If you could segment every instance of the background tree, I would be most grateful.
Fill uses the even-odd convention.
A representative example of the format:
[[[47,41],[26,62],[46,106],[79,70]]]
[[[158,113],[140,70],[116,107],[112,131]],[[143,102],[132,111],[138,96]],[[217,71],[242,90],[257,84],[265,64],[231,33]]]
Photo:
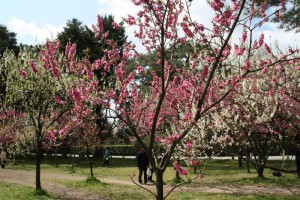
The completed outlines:
[[[68,21],[65,26],[63,31],[59,33],[57,37],[60,42],[59,50],[62,52],[65,52],[67,44],[70,42],[71,43],[76,43],[76,55],[81,59],[87,57],[92,61],[93,61],[100,57],[101,55],[101,51],[100,46],[97,40],[91,30],[86,26],[82,25],[82,21],[81,23],[78,19],[73,18],[73,19]]]
[[[298,116],[300,104],[297,98],[290,98],[295,95],[299,89],[299,71],[294,63],[289,61],[279,62],[271,62],[275,55],[266,53],[262,54],[260,51],[261,58],[259,59],[262,66],[264,66],[263,71],[259,71],[252,74],[242,81],[241,86],[236,90],[234,95],[230,101],[225,102],[231,106],[226,107],[222,107],[211,114],[209,120],[205,119],[199,127],[202,127],[201,133],[211,129],[219,134],[212,141],[225,146],[225,150],[228,145],[233,147],[236,143],[240,145],[240,150],[246,156],[245,160],[249,160],[255,167],[259,177],[263,177],[264,167],[275,169],[274,167],[267,166],[268,157],[273,154],[278,154],[284,151],[292,153],[292,149],[299,143],[296,139],[300,133],[298,127],[300,122]],[[266,63],[262,62],[262,57],[267,57],[268,63],[265,67]],[[285,169],[277,169],[278,171],[293,172],[293,170]],[[249,153],[251,152],[254,159],[250,160]],[[259,54],[253,54],[253,57],[259,56]],[[218,123],[206,123],[209,121]],[[293,53],[292,48],[289,53]],[[286,63],[284,68],[282,63]],[[295,56],[299,56],[297,53]]]
[[[58,53],[59,42],[50,42],[48,41],[43,49],[37,53],[27,49],[22,52],[19,57],[15,57],[12,53],[6,54],[0,67],[1,72],[5,72],[7,78],[6,87],[7,95],[5,96],[3,110],[18,110],[23,113],[23,119],[24,127],[28,127],[34,133],[36,157],[36,190],[41,190],[40,169],[42,147],[42,141],[47,136],[54,140],[56,131],[62,138],[74,126],[81,123],[81,120],[92,111],[89,109],[82,109],[81,107],[84,102],[89,102],[89,98],[87,95],[83,100],[79,102],[78,93],[83,90],[89,87],[96,89],[92,82],[85,84],[84,80],[88,79],[89,73],[85,72],[86,76],[79,78],[84,71],[83,64],[79,64],[75,57],[74,46],[68,44],[66,57]],[[69,99],[75,99],[75,104],[68,104],[73,101]],[[67,123],[62,126],[62,119]],[[61,73],[65,74],[58,78]],[[65,73],[69,73],[68,77]]]
[[[103,27],[103,34],[95,36],[94,32],[88,27],[81,24],[83,23],[76,19],[73,19],[67,22],[66,26],[62,32],[58,34],[58,39],[60,43],[59,51],[65,51],[67,42],[76,43],[76,55],[79,58],[87,58],[91,62],[99,63],[105,54],[104,53],[104,49],[111,48],[105,43],[101,42],[101,37],[104,37],[113,41],[116,43],[118,53],[122,54],[122,45],[126,42],[127,38],[125,34],[125,29],[122,24],[118,24],[114,21],[114,17],[112,15],[108,15],[103,17],[101,22]],[[99,81],[98,83],[99,91],[100,91],[109,86],[115,86],[115,77],[113,71],[114,66],[112,64],[108,73],[103,73],[103,69],[98,69],[94,70],[94,72]],[[107,118],[103,116],[105,112],[99,103],[95,108],[97,114],[96,121],[99,127],[102,131],[107,126],[108,122]],[[103,134],[103,140],[105,137]]]
[[[16,34],[16,33],[9,31],[6,26],[0,24],[0,58],[2,57],[6,49],[11,50],[17,55],[19,51],[19,47],[17,43]]]
[[[263,9],[268,8],[276,7],[277,6],[284,5],[284,13],[280,15],[280,18],[272,18],[272,21],[275,22],[279,23],[279,28],[286,29],[284,30],[289,31],[293,30],[296,32],[300,32],[300,1],[298,0],[267,0],[269,1],[263,0],[255,0],[255,1],[258,6],[262,6]],[[279,13],[276,14],[279,15]]]
[[[151,72],[155,72],[159,77],[161,72],[158,65],[154,64],[153,61],[159,59],[159,52],[155,51],[156,52],[149,52],[145,54],[141,55],[141,59],[130,59],[126,67],[126,73],[128,74],[135,69],[137,65],[143,67],[143,73],[136,74],[136,81],[139,82],[139,90],[143,90],[148,89],[150,84],[151,86],[152,76]],[[166,51],[166,55],[174,60],[175,65],[180,69],[185,70],[189,68],[191,61],[195,58],[191,57],[201,51],[209,53],[209,49],[207,45],[203,45],[201,46],[193,43],[193,40],[183,43],[179,43],[173,44],[167,47]],[[147,90],[143,92],[148,92]]]
[[[6,26],[0,24],[0,60],[3,56],[5,51],[8,50],[14,52],[15,55],[17,55],[19,51],[19,47],[17,44],[16,33],[12,32],[9,31]],[[5,73],[3,70],[0,75],[0,99],[2,100],[6,93],[5,89],[6,87],[6,78]]]
[[[89,121],[91,122],[86,122],[82,124],[75,129],[73,134],[70,135],[76,143],[74,144],[78,150],[79,153],[83,153],[86,157],[88,161],[90,168],[90,177],[94,179],[93,166],[95,160],[99,158],[98,156],[94,155],[96,151],[100,149],[102,146],[101,136],[101,132],[95,121]]]
[[[62,32],[58,33],[57,39],[60,41],[60,45],[59,49],[61,52],[65,52],[67,43],[76,43],[76,54],[80,59],[87,57],[92,63],[97,59],[102,58],[104,54],[103,49],[107,48],[104,43],[99,42],[99,38],[95,37],[95,35],[91,29],[87,26],[82,24],[82,22],[77,19],[73,18],[74,19],[68,21]],[[122,46],[126,40],[125,31],[124,27],[120,26],[118,29],[113,26],[114,19],[115,18],[111,15],[103,17],[103,29],[106,33],[106,37],[113,40],[117,42],[120,52]]]

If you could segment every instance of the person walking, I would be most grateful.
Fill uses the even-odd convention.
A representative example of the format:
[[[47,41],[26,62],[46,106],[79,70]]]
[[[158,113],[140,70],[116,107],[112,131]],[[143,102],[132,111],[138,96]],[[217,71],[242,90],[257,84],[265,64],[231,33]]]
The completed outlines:
[[[1,155],[0,153],[1,163],[1,168],[5,168],[6,160],[6,156],[7,154],[5,149],[1,149]]]
[[[105,165],[109,166],[110,165],[109,162],[110,152],[108,148],[106,148],[103,153],[104,162],[104,166],[107,166]]]
[[[144,184],[147,184],[147,168],[149,164],[149,160],[147,154],[142,146],[141,148],[140,146],[140,151],[138,152],[136,157],[137,159],[137,165],[139,169],[139,183],[142,184],[142,175],[144,179]]]

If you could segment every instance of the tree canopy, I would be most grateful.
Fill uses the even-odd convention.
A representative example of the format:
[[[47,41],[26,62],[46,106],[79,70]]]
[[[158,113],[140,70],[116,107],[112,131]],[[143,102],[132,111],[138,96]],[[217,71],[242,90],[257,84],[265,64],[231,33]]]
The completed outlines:
[[[64,51],[66,50],[66,46],[68,42],[72,43],[76,43],[76,55],[80,58],[88,57],[91,62],[95,61],[95,60],[100,58],[104,55],[103,52],[103,44],[99,43],[99,38],[96,38],[92,30],[87,26],[82,24],[82,22],[75,18],[73,18],[67,22],[65,27],[63,31],[58,34],[58,40],[60,41],[60,45],[59,50]],[[114,21],[114,17],[111,15],[103,17],[103,23],[104,31],[108,32],[108,38],[110,38],[117,42],[120,47],[126,40],[125,31],[124,27],[117,29],[112,26],[112,24]]]
[[[258,6],[263,6],[261,5],[266,4],[267,7],[270,7],[279,6],[280,4],[285,5],[285,11],[280,18],[281,19],[276,18],[272,18],[273,22],[275,22],[279,23],[279,28],[283,29],[287,31],[291,31],[293,30],[296,32],[300,32],[300,1],[298,0],[288,0],[284,1],[280,0],[267,0],[269,1],[263,0],[256,0],[256,2]]]
[[[19,48],[17,44],[16,33],[9,31],[6,26],[2,25],[0,25],[0,57],[2,57],[6,49],[12,50],[16,55],[19,51]]]

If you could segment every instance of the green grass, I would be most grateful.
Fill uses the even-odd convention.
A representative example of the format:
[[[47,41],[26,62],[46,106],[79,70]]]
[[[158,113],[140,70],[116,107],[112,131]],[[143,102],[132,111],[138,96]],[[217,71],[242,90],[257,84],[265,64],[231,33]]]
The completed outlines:
[[[263,195],[253,194],[249,195],[235,194],[221,194],[201,193],[192,190],[200,186],[230,186],[237,187],[241,185],[256,185],[270,187],[275,186],[279,186],[287,188],[294,186],[300,187],[300,179],[294,174],[283,174],[283,177],[274,177],[271,170],[266,169],[264,174],[265,178],[258,178],[255,169],[251,167],[251,173],[247,173],[246,165],[244,162],[242,168],[239,168],[237,161],[227,160],[209,160],[203,172],[205,178],[188,184],[192,191],[186,192],[177,192],[176,190],[167,198],[171,200],[180,199],[202,199],[206,200],[221,199],[273,199],[277,200],[284,199],[300,199],[300,196],[278,195]],[[55,181],[66,185],[70,187],[81,188],[93,192],[98,192],[104,197],[111,199],[153,199],[152,195],[137,186],[130,186],[107,184],[101,182],[101,178],[107,178],[130,181],[130,175],[133,173],[138,174],[135,159],[111,159],[109,167],[104,167],[102,160],[98,159],[94,164],[94,174],[97,179],[90,179],[83,181],[59,180],[50,179],[49,181]],[[58,167],[55,167],[54,158],[48,158],[46,164],[44,159],[41,169],[44,172],[59,174],[71,173],[75,175],[89,176],[89,166],[87,160],[76,159],[73,171],[71,167],[72,158],[58,158]],[[15,166],[9,165],[8,168],[18,169],[35,170],[34,159],[19,160]],[[164,181],[169,185],[174,185],[175,172],[171,164],[167,169],[164,175]],[[269,164],[277,167],[281,166],[281,161],[270,161]],[[289,161],[290,168],[296,169],[294,161]],[[193,169],[185,166],[190,172],[190,177],[194,176]],[[187,177],[182,177],[185,181]]]
[[[203,173],[205,177],[202,181],[203,184],[216,185],[225,185],[256,184],[272,186],[277,185],[296,185],[300,186],[300,179],[297,179],[295,174],[291,174],[283,173],[284,177],[274,177],[271,170],[266,169],[264,174],[266,178],[262,179],[258,178],[255,169],[251,167],[251,174],[247,173],[246,165],[244,162],[242,168],[239,168],[236,160],[209,160],[206,165]],[[135,159],[111,159],[110,162],[111,165],[107,167],[103,166],[103,162],[99,159],[94,164],[94,174],[100,181],[102,177],[123,180],[130,180],[130,175],[134,173],[137,174],[138,172]],[[71,168],[72,158],[58,158],[58,167],[55,167],[54,158],[48,158],[45,164],[45,158],[42,162],[41,169],[44,172],[63,174],[69,173],[89,177],[89,168],[88,161],[77,158],[73,169]],[[27,170],[35,170],[35,160],[33,159],[28,159],[18,160],[16,165],[9,165],[9,168]],[[172,184],[175,177],[175,171],[171,165],[167,169],[164,175],[164,179],[168,184]],[[269,161],[270,165],[280,167],[281,161]],[[190,170],[190,178],[194,175],[192,168],[184,166]],[[291,168],[295,169],[295,164],[293,160],[289,164]],[[185,180],[187,178],[181,177]]]
[[[298,196],[274,195],[252,195],[232,194],[221,194],[205,193],[187,192],[183,192],[177,193],[179,192],[175,192],[170,195],[170,196],[169,200],[242,200],[291,200],[299,199],[300,195]]]
[[[131,186],[117,185],[101,183],[102,182],[87,183],[87,181],[78,181],[60,180],[56,180],[56,182],[66,185],[69,187],[86,189],[85,190],[101,194],[102,197],[110,199],[126,200],[130,200],[132,199],[136,200],[153,199],[153,195],[140,188],[135,186]],[[175,191],[170,194],[170,196],[166,199],[171,200],[236,200],[240,199],[251,200],[289,200],[300,199],[300,195],[292,195],[294,196],[286,195],[265,195],[249,194],[245,195],[241,194],[218,194],[198,192],[191,191],[187,192],[179,191],[181,192]]]
[[[152,195],[139,187],[131,186],[117,185],[101,183],[101,182],[88,183],[85,181],[76,181],[60,180],[56,182],[69,186],[67,187],[80,188],[85,189],[85,190],[101,194],[102,197],[110,199],[127,200],[133,199],[135,200],[150,199],[154,199]],[[181,192],[175,191],[166,199],[171,200],[236,200],[240,199],[251,200],[289,200],[300,199],[300,195],[292,195],[294,196],[286,195],[265,195],[249,194],[245,195],[241,194],[218,194],[198,192],[191,191],[187,192],[179,191]]]
[[[53,195],[51,195],[44,191],[42,191],[36,192],[34,188],[22,186],[17,184],[11,184],[3,182],[0,181],[0,199],[3,200],[54,200],[58,198]]]
[[[153,196],[152,196],[147,192],[138,187],[134,186],[131,186],[108,184],[97,181],[91,182],[86,180],[82,181],[59,180],[55,180],[55,182],[66,185],[66,186],[76,188],[81,188],[91,192],[99,193],[102,197],[110,199],[116,199],[120,200],[124,199],[153,199]]]

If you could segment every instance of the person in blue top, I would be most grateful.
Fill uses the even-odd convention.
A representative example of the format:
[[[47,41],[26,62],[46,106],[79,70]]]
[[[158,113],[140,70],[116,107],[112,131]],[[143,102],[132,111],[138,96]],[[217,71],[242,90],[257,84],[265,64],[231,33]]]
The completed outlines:
[[[105,148],[103,153],[104,163],[104,167],[105,165],[109,166],[110,165],[109,162],[110,153],[108,148]]]

